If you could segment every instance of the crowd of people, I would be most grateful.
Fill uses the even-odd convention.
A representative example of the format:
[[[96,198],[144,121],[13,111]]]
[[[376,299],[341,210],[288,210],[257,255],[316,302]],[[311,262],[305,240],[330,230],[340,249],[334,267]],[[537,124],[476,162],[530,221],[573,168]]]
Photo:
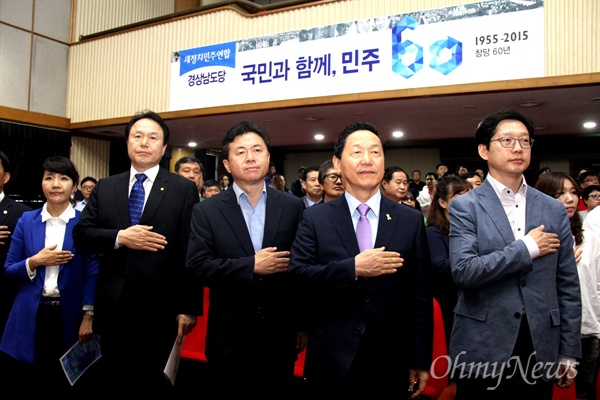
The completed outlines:
[[[334,145],[332,158],[320,164],[300,168],[290,190],[272,163],[270,138],[265,128],[245,120],[228,129],[222,141],[224,175],[210,180],[199,158],[185,156],[176,162],[173,173],[159,165],[169,143],[169,127],[159,115],[149,110],[133,115],[125,130],[125,143],[131,163],[128,171],[97,180],[90,176],[80,180],[76,166],[65,156],[45,159],[40,183],[47,202],[35,211],[11,200],[2,190],[10,178],[10,160],[0,151],[0,255],[1,267],[0,374],[23,388],[73,399],[92,389],[95,394],[109,396],[117,390],[145,395],[172,395],[175,388],[162,374],[174,344],[180,346],[203,315],[203,289],[209,288],[209,308],[205,348],[207,395],[257,394],[270,399],[295,386],[294,367],[298,354],[306,350],[302,394],[356,394],[368,389],[377,398],[402,390],[413,400],[425,391],[433,361],[433,301],[440,304],[450,363],[448,399],[504,399],[518,392],[527,398],[552,399],[553,391],[575,384],[578,399],[595,399],[600,329],[600,188],[596,170],[581,170],[575,178],[564,172],[543,170],[533,183],[526,178],[535,139],[532,120],[515,110],[502,110],[488,115],[475,130],[479,156],[487,163],[487,173],[440,163],[424,174],[385,164],[385,141],[373,124],[356,121],[343,128]],[[86,343],[94,339],[101,344],[102,356],[74,386],[66,381],[59,359],[74,343]],[[80,184],[82,197],[77,203],[74,196]]]

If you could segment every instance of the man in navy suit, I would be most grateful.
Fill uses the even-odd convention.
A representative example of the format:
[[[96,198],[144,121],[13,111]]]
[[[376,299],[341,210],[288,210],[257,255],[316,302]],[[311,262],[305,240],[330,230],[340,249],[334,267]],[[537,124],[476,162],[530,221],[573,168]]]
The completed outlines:
[[[210,198],[195,206],[191,223],[191,231],[186,266],[209,290],[209,309],[205,352],[209,371],[210,392],[224,396],[245,393],[271,398],[288,395],[294,380],[294,366],[298,353],[304,349],[306,338],[299,330],[302,326],[298,316],[297,300],[288,281],[287,274],[290,250],[304,207],[301,199],[268,186],[264,178],[269,168],[270,154],[270,139],[264,129],[248,121],[243,121],[231,128],[226,134],[222,142],[224,165],[233,178],[234,183],[230,189]]]
[[[100,270],[97,278],[94,329],[100,336],[103,355],[99,362],[103,374],[96,386],[112,395],[116,389],[138,394],[166,394],[173,388],[163,375],[163,370],[176,338],[180,343],[196,324],[196,316],[202,315],[203,288],[194,286],[193,281],[186,277],[184,265],[193,206],[199,202],[198,191],[193,181],[171,172],[159,165],[170,138],[169,128],[159,115],[148,110],[134,116],[127,125],[125,133],[128,154],[131,161],[130,171],[102,179],[95,186],[79,221],[73,231],[75,246],[83,251],[100,254]],[[130,222],[128,199],[138,173],[144,173],[147,177],[144,182],[145,199],[139,223],[134,225]]]
[[[573,364],[581,354],[580,342],[581,312],[580,290],[569,219],[561,203],[527,185],[523,174],[530,164],[535,126],[529,118],[513,110],[503,110],[486,117],[476,130],[479,156],[487,161],[489,172],[482,185],[450,202],[450,260],[452,273],[459,292],[449,350],[454,376],[457,380],[457,399],[507,399],[516,394],[529,399],[552,399],[555,379],[562,388],[571,385],[575,372]]]
[[[5,324],[13,304],[16,292],[16,287],[7,280],[5,274],[4,265],[11,241],[11,235],[15,228],[18,220],[25,211],[30,211],[31,208],[8,197],[4,191],[4,186],[9,182],[11,170],[9,160],[5,153],[0,150],[0,339],[3,333]]]
[[[412,392],[411,399],[419,396],[425,388],[432,359],[433,307],[428,274],[430,267],[429,251],[422,213],[382,196],[379,189],[385,169],[384,142],[375,127],[366,122],[354,122],[345,128],[335,143],[333,164],[342,177],[346,193],[338,198],[305,210],[291,253],[290,275],[306,296],[308,340],[304,370],[309,392],[355,396],[366,391],[374,397],[405,396]],[[371,241],[366,249],[360,250],[355,232],[359,217],[358,207],[361,203],[370,206],[367,215],[371,229]]]

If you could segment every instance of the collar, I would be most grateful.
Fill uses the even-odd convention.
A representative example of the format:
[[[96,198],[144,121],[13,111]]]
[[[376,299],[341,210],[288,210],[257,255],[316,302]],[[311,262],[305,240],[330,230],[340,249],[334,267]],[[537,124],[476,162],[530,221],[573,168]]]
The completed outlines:
[[[499,181],[495,179],[492,175],[488,173],[486,180],[490,180],[489,181],[492,187],[496,193],[499,197],[503,195],[503,193],[508,193],[506,192],[513,191]],[[518,191],[519,192],[526,196],[527,192],[527,185],[526,181],[525,176],[523,176],[521,185]]]
[[[155,182],[157,176],[160,168],[158,164],[153,167],[147,170],[146,170],[142,172],[147,176],[147,178],[151,183]],[[139,173],[141,173],[132,166],[131,165],[130,172],[130,184],[134,183],[136,180],[135,175]]]
[[[71,203],[70,202],[68,206],[67,207],[59,217],[52,217],[47,210],[47,202],[43,205],[41,213],[42,222],[45,222],[53,218],[57,218],[61,220],[66,224],[68,223],[70,219],[75,217],[75,211]]]
[[[378,190],[366,203],[377,218],[380,212],[381,198],[381,191]],[[345,190],[344,194],[349,207],[352,214],[356,211],[357,207],[362,203],[349,193]]]
[[[239,206],[240,203],[240,196],[243,194],[247,195],[234,181],[233,185],[230,185],[230,188],[232,188],[236,196],[236,199]],[[263,185],[262,192],[260,193],[264,194],[264,196],[265,202],[267,196],[266,183],[267,182],[263,181]]]

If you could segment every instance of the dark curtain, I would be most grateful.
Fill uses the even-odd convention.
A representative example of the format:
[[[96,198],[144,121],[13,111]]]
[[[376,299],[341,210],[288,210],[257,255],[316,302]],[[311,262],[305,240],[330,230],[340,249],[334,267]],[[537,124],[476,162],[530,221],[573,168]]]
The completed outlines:
[[[5,194],[34,208],[40,208],[45,200],[41,188],[43,162],[47,157],[60,155],[61,156],[70,157],[71,139],[70,132],[43,128],[0,121],[0,150],[4,152],[10,160],[11,170],[11,179],[4,188]]]

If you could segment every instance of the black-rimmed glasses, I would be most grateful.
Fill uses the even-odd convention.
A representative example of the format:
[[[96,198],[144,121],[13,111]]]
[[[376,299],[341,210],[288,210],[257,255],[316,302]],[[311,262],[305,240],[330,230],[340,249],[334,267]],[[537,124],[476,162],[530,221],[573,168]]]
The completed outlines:
[[[527,149],[531,148],[534,142],[534,139],[530,138],[518,138],[520,139],[509,137],[501,137],[503,138],[494,139],[490,140],[490,142],[494,141],[498,141],[502,147],[507,148],[514,148],[515,145],[517,141],[521,144],[520,145],[523,149]]]
[[[338,174],[332,173],[324,175],[324,178],[328,181],[333,183],[337,181],[338,179],[342,180],[342,176]]]

